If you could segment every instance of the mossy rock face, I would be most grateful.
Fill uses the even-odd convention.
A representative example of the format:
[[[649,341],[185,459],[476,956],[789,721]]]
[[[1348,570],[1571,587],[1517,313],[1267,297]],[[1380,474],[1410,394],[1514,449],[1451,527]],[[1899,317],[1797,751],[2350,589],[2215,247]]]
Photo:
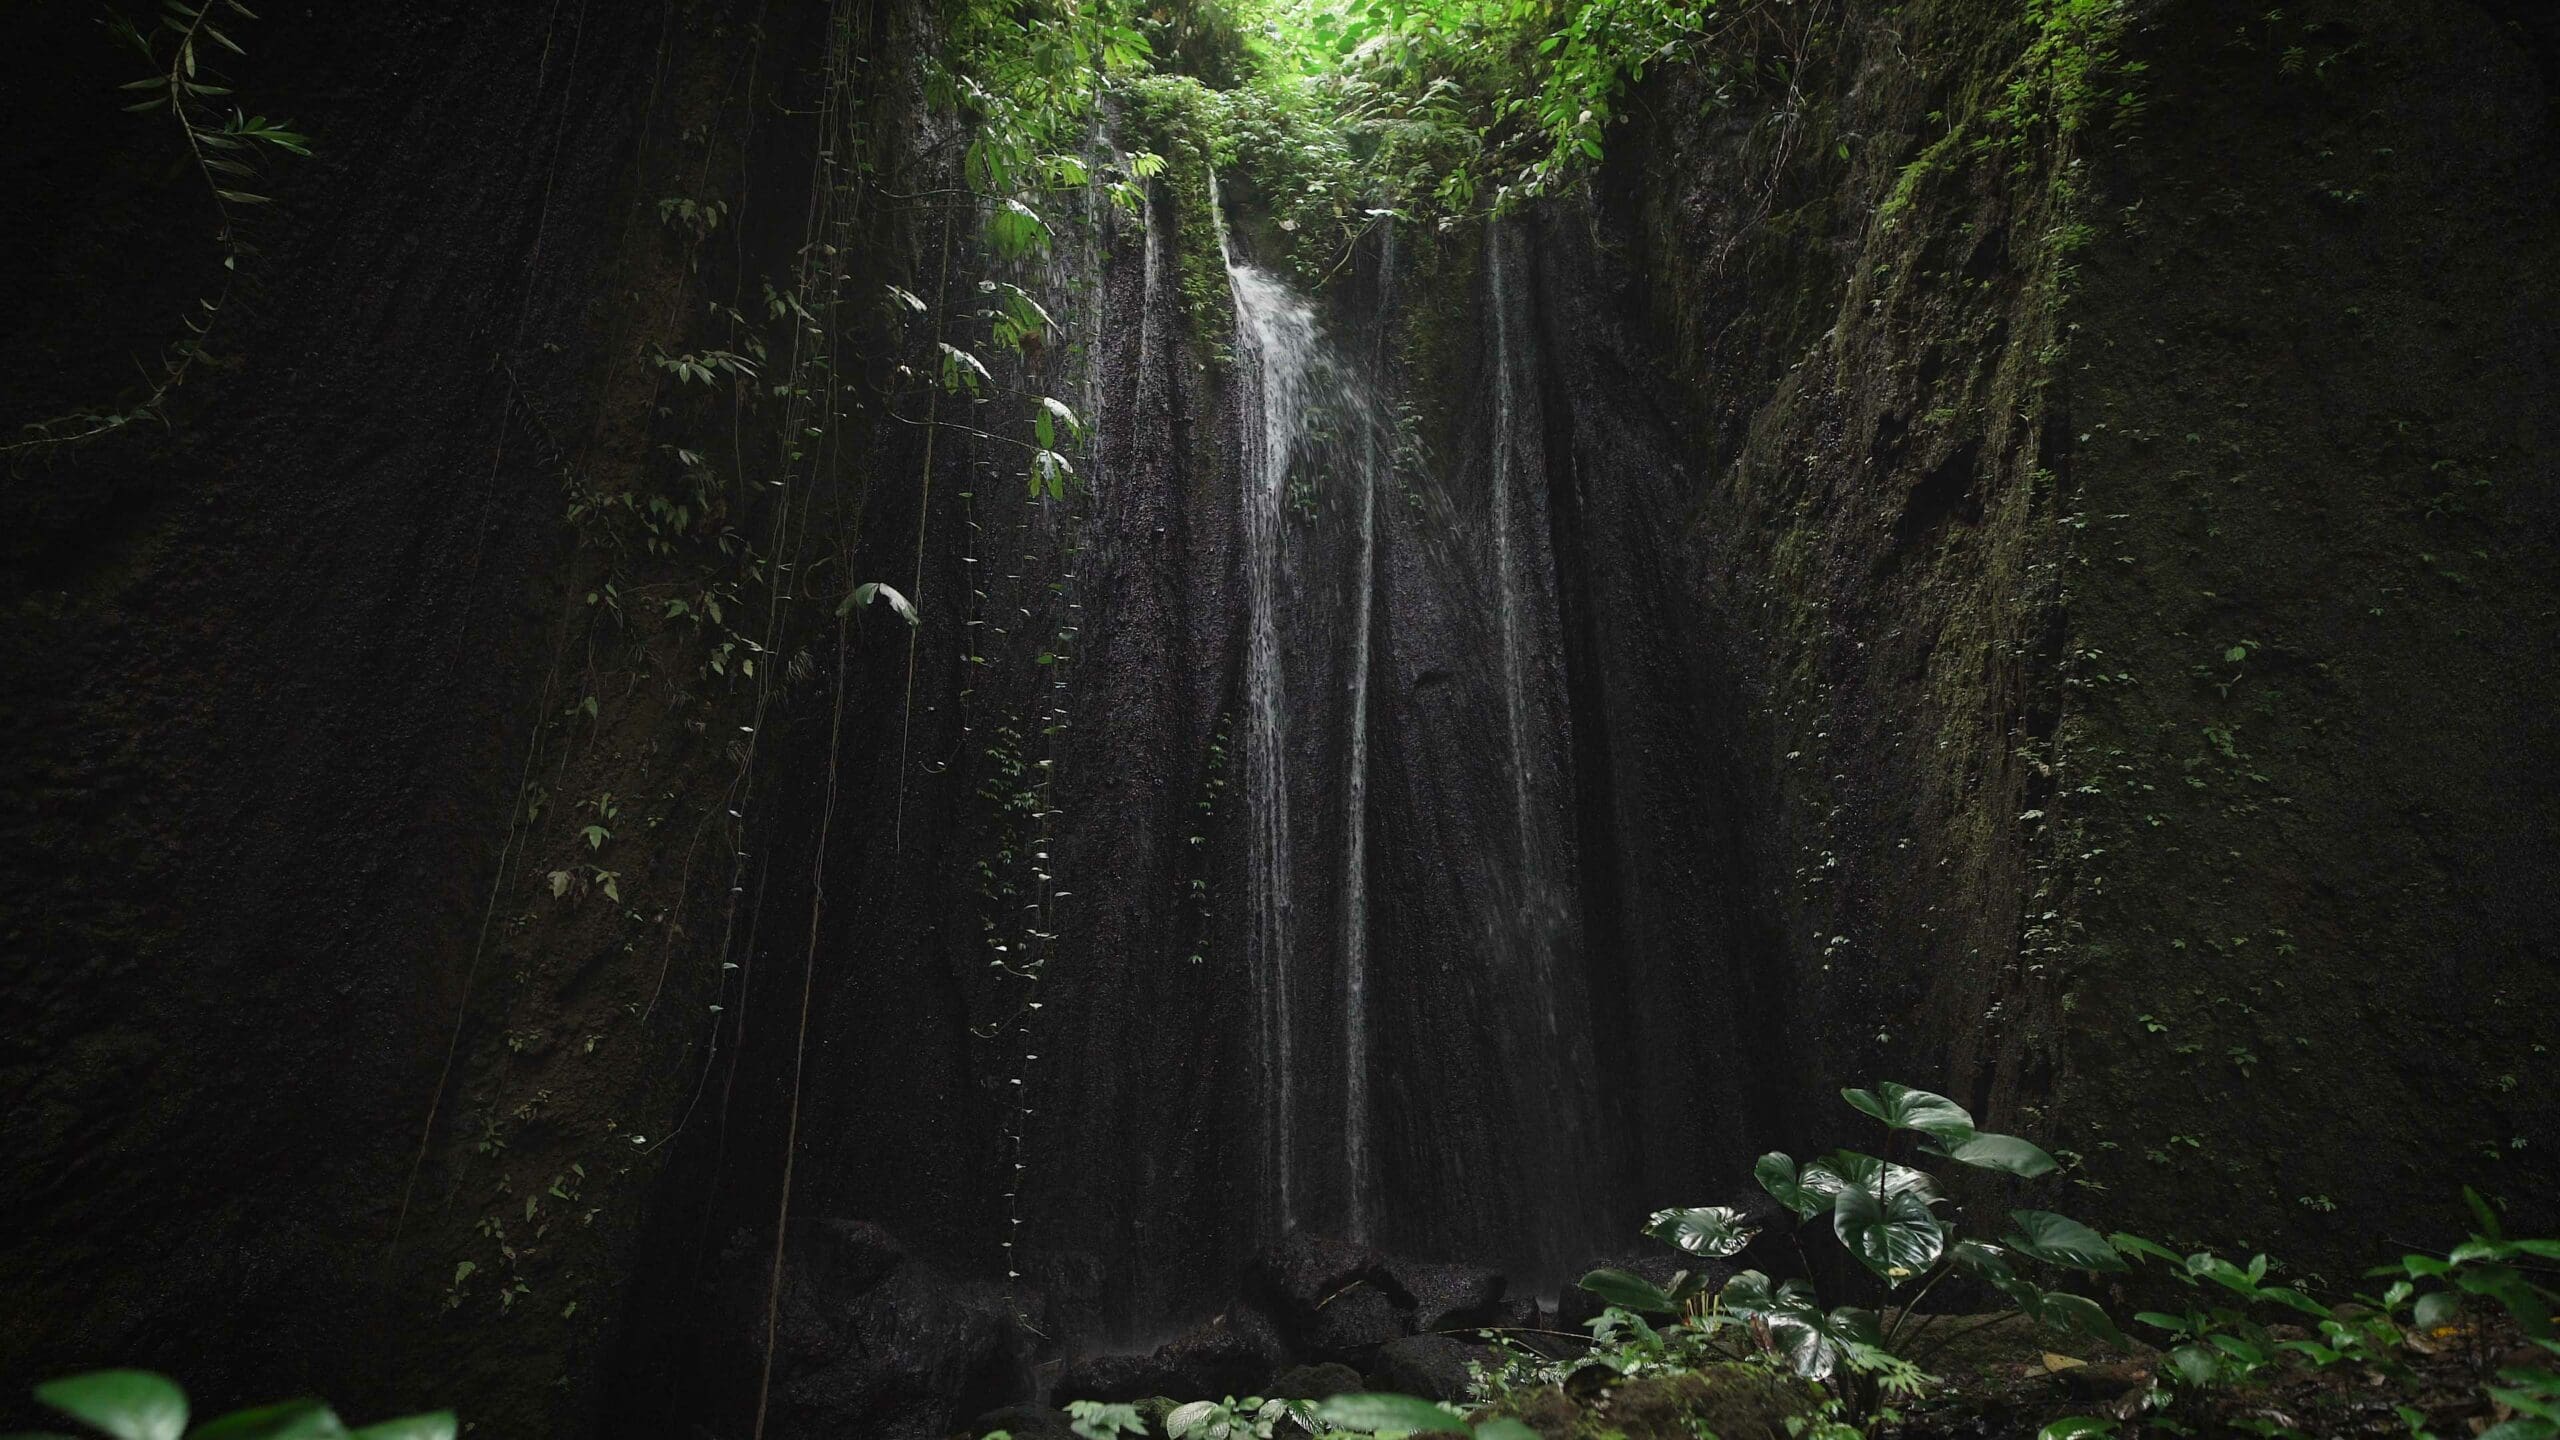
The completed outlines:
[[[1499,1408],[1529,1424],[1545,1440],[1692,1440],[1710,1434],[1718,1440],[1789,1440],[1788,1419],[1808,1414],[1818,1402],[1810,1389],[1801,1383],[1758,1366],[1730,1362],[1674,1374],[1634,1379],[1581,1400],[1556,1387],[1546,1387],[1514,1398]]]

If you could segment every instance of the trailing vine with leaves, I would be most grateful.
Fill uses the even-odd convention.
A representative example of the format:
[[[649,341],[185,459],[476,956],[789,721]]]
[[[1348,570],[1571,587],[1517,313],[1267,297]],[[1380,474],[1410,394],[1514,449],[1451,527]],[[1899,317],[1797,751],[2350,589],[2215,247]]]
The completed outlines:
[[[271,197],[252,187],[261,182],[261,162],[279,153],[308,156],[309,139],[285,122],[251,114],[237,104],[213,64],[220,52],[245,57],[246,51],[222,26],[259,18],[242,0],[161,0],[147,27],[117,13],[107,21],[111,34],[140,57],[148,72],[118,88],[137,97],[122,107],[129,113],[167,115],[184,140],[187,165],[203,185],[214,212],[214,239],[220,254],[222,281],[213,295],[200,299],[183,320],[186,334],[165,348],[141,398],[121,409],[80,411],[26,424],[26,438],[0,447],[2,454],[91,439],[146,418],[160,418],[167,399],[205,353],[209,339],[230,298],[240,260],[254,251],[243,235],[242,212],[271,203]]]

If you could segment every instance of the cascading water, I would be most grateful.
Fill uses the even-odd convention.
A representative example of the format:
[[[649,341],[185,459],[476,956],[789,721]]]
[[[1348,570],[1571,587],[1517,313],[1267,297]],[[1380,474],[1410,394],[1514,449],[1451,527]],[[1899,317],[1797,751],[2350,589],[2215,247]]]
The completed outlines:
[[[1247,735],[1249,801],[1251,809],[1252,951],[1256,972],[1261,1066],[1266,1097],[1266,1164],[1282,1230],[1296,1226],[1296,1084],[1291,999],[1295,979],[1291,943],[1292,893],[1287,758],[1288,720],[1279,636],[1285,512],[1292,449],[1297,441],[1315,337],[1313,311],[1275,279],[1229,257],[1228,268],[1235,301],[1241,369],[1248,378],[1247,424],[1251,427],[1244,498],[1248,584]]]
[[[1517,274],[1519,237],[1500,227],[1489,235],[1481,442],[1439,474],[1396,477],[1397,434],[1378,398],[1383,361],[1359,362],[1328,338],[1311,302],[1226,248],[1235,319],[1241,503],[1250,973],[1265,1233],[1297,1226],[1397,1246],[1498,1258],[1545,1284],[1589,1256],[1603,1165],[1579,943],[1573,800],[1531,313]],[[1386,765],[1399,793],[1391,812],[1375,808],[1372,767]],[[1393,271],[1392,231],[1379,237],[1382,310]],[[1383,918],[1369,904],[1372,884],[1390,884],[1400,903]],[[1387,531],[1402,536],[1403,558],[1386,567]],[[1373,698],[1373,673],[1398,687]]]

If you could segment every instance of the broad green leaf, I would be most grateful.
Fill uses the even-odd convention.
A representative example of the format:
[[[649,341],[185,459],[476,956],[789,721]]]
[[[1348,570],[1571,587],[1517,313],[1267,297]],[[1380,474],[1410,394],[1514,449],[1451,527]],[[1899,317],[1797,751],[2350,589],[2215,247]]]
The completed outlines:
[[[1888,1200],[1880,1198],[1873,1189],[1854,1185],[1840,1191],[1834,1202],[1835,1233],[1854,1256],[1892,1287],[1917,1277],[1937,1262],[1946,1245],[1947,1232],[1924,1201],[1908,1190],[1897,1192]]]
[[[2189,1384],[2199,1386],[2210,1385],[2218,1378],[2221,1370],[2221,1362],[2208,1347],[2190,1344],[2176,1347],[2170,1353],[2169,1357],[2172,1368]]]
[[[363,1427],[352,1432],[351,1440],[454,1440],[458,1432],[457,1417],[451,1411],[438,1411],[391,1419]]]
[[[189,1410],[182,1389],[164,1377],[146,1371],[117,1369],[96,1371],[43,1383],[35,1388],[36,1399],[119,1440],[178,1440],[185,1428]]]
[[[1767,1274],[1756,1270],[1745,1270],[1729,1281],[1718,1294],[1718,1303],[1725,1309],[1743,1318],[1766,1318],[1779,1315],[1803,1316],[1813,1312],[1812,1291],[1803,1281],[1791,1280],[1773,1286]]]
[[[1465,1433],[1468,1428],[1464,1421],[1434,1402],[1397,1394],[1372,1393],[1340,1395],[1323,1401],[1315,1410],[1318,1420],[1340,1428],[1365,1431],[1399,1431],[1411,1433]]]
[[[1812,1289],[1800,1280],[1789,1280],[1773,1287],[1766,1274],[1747,1270],[1726,1285],[1717,1298],[1721,1306],[1732,1315],[1765,1323],[1773,1346],[1799,1375],[1819,1380],[1835,1371],[1848,1343],[1878,1345],[1880,1338],[1873,1312],[1846,1306],[1826,1313],[1816,1305]]]
[[[1742,1250],[1757,1235],[1757,1228],[1744,1224],[1741,1211],[1728,1207],[1699,1207],[1683,1209],[1667,1209],[1655,1212],[1645,1225],[1645,1233],[1694,1254],[1717,1258],[1728,1257]]]
[[[1681,1307],[1667,1292],[1642,1277],[1620,1269],[1602,1268],[1589,1272],[1579,1282],[1580,1287],[1615,1305],[1642,1312],[1664,1313],[1676,1311]]]
[[[1195,1401],[1177,1407],[1165,1417],[1165,1428],[1172,1440],[1183,1440],[1219,1411],[1220,1405],[1211,1401]]]
[[[1885,1081],[1873,1091],[1852,1088],[1841,1091],[1843,1098],[1854,1107],[1894,1128],[1914,1130],[1942,1138],[1959,1138],[1972,1133],[1975,1125],[1969,1112],[1946,1097]]]
[[[190,1433],[189,1440],[344,1440],[347,1432],[337,1416],[324,1404],[315,1400],[298,1400],[233,1412],[209,1422]]]
[[[1806,1166],[1800,1178],[1806,1190],[1821,1197],[1826,1205],[1843,1190],[1853,1185],[1875,1190],[1885,1197],[1908,1192],[1933,1205],[1944,1198],[1935,1180],[1922,1171],[1899,1165],[1890,1165],[1876,1157],[1855,1152],[1837,1151]]]
[[[882,582],[866,582],[856,588],[838,608],[837,614],[839,618],[849,615],[855,609],[870,604],[875,598],[886,599],[894,612],[913,626],[920,626],[920,618],[915,608],[900,591]]]
[[[1809,1217],[1825,1207],[1829,1197],[1810,1190],[1799,1181],[1795,1160],[1782,1152],[1772,1152],[1760,1158],[1755,1167],[1755,1175],[1767,1192],[1800,1218]]]
[[[2092,1437],[2112,1436],[2119,1430],[2119,1423],[2111,1419],[2083,1416],[2071,1416],[2050,1422],[2039,1430],[2036,1440],[2088,1440]]]
[[[2017,1210],[2010,1213],[2019,1230],[2005,1241],[2008,1249],[2057,1265],[2093,1272],[2116,1272],[2127,1268],[2123,1259],[2104,1237],[2079,1222],[2049,1211]]]
[[[2165,1261],[2175,1265],[2184,1265],[2184,1259],[2167,1248],[2149,1240],[2123,1232],[2117,1232],[2109,1238],[2111,1246],[2123,1254],[2144,1256]]]
[[[2037,1178],[2053,1172],[2058,1166],[2049,1154],[2033,1144],[2017,1137],[1977,1132],[1964,1138],[1946,1141],[1938,1153],[1961,1163],[2025,1178]]]
[[[2102,1307],[2086,1297],[2064,1292],[2050,1292],[2044,1296],[2037,1318],[2048,1324],[2065,1327],[2107,1342],[2119,1348],[2129,1348],[2125,1337]]]

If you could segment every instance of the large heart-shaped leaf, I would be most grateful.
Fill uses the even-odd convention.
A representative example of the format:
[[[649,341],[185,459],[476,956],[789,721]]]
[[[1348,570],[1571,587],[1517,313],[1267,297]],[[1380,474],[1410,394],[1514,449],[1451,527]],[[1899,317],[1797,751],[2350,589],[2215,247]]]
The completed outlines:
[[[1644,1232],[1694,1254],[1717,1258],[1728,1257],[1742,1250],[1757,1234],[1757,1228],[1744,1223],[1742,1211],[1728,1207],[1697,1207],[1682,1209],[1667,1209],[1655,1212],[1648,1221]]]
[[[1872,1312],[1846,1306],[1826,1313],[1816,1304],[1813,1289],[1800,1279],[1774,1284],[1760,1271],[1744,1271],[1719,1292],[1718,1301],[1726,1312],[1741,1318],[1760,1322],[1767,1330],[1770,1344],[1798,1374],[1819,1381],[1837,1369],[1848,1343],[1879,1344],[1879,1330]]]
[[[1579,1280],[1580,1287],[1597,1295],[1611,1304],[1639,1312],[1662,1313],[1677,1311],[1682,1307],[1669,1293],[1645,1278],[1620,1269],[1604,1268],[1591,1271]]]
[[[1747,1269],[1729,1281],[1718,1294],[1718,1303],[1727,1311],[1745,1318],[1770,1318],[1778,1316],[1811,1314],[1814,1309],[1812,1289],[1801,1280],[1789,1280],[1775,1285],[1765,1273]]]
[[[37,1385],[35,1395],[42,1403],[120,1440],[180,1440],[189,1412],[182,1389],[164,1377],[140,1370],[98,1370]]]
[[[1770,1195],[1800,1218],[1809,1217],[1826,1207],[1830,1197],[1807,1188],[1800,1180],[1795,1160],[1782,1152],[1772,1152],[1760,1158],[1755,1167],[1755,1176]]]
[[[2025,1178],[2037,1178],[2053,1172],[2058,1166],[2049,1154],[2033,1144],[2013,1136],[1977,1132],[1961,1138],[1945,1140],[1936,1152],[1961,1163]]]
[[[2017,1210],[2010,1213],[2019,1230],[2005,1241],[2009,1249],[2049,1263],[2090,1272],[2116,1272],[2127,1268],[2120,1254],[2103,1236],[2079,1222],[2054,1213],[2035,1210]]]
[[[1330,1425],[1357,1431],[1397,1431],[1411,1433],[1465,1433],[1468,1427],[1463,1420],[1433,1402],[1397,1394],[1369,1393],[1340,1395],[1324,1400],[1315,1411],[1318,1419]]]
[[[1875,1190],[1885,1199],[1905,1192],[1933,1205],[1944,1198],[1935,1180],[1927,1173],[1857,1152],[1836,1151],[1806,1166],[1800,1177],[1805,1190],[1821,1197],[1826,1205],[1842,1191],[1853,1186]]]
[[[2086,1297],[2066,1292],[2050,1292],[2044,1295],[2035,1317],[2043,1323],[2072,1330],[2102,1340],[2119,1348],[2129,1348],[2129,1342],[2103,1308]]]
[[[1894,1286],[1914,1278],[1936,1263],[1946,1246],[1948,1229],[1936,1219],[1927,1202],[1906,1188],[1885,1198],[1866,1186],[1852,1185],[1840,1191],[1834,1201],[1835,1231],[1842,1243],[1870,1270]]]
[[[1843,1098],[1854,1107],[1892,1127],[1918,1131],[1942,1138],[1968,1136],[1975,1130],[1971,1113],[1945,1097],[1886,1081],[1873,1090],[1843,1089]]]

